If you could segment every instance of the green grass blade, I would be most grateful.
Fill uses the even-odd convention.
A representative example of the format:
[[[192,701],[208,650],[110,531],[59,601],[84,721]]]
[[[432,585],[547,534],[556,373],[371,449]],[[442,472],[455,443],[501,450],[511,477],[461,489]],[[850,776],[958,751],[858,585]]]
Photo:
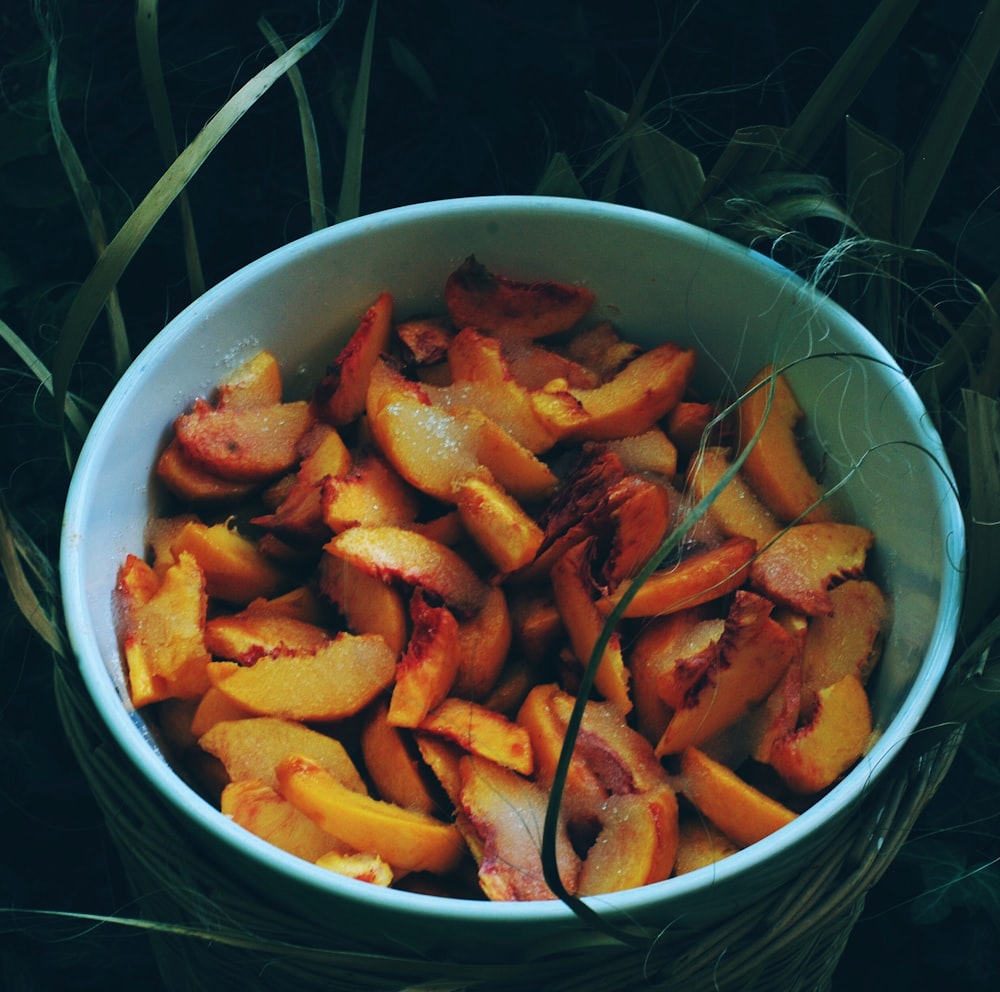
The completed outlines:
[[[913,163],[906,181],[903,200],[902,244],[911,245],[916,236],[945,173],[975,105],[1000,51],[1000,0],[989,0],[959,61],[953,76],[912,157]]]
[[[46,99],[50,129],[59,158],[81,213],[96,256],[100,258],[106,249],[108,241],[106,228],[96,195],[73,143],[63,124],[59,107],[57,82],[58,74],[58,42],[47,28],[43,27],[49,47]],[[130,361],[130,350],[122,312],[117,294],[112,288],[102,301],[107,317],[115,369],[120,374]]]
[[[362,50],[357,82],[351,104],[349,115],[342,183],[336,214],[336,221],[348,220],[360,215],[361,186],[365,133],[371,69],[377,11],[377,0],[372,0]]]
[[[163,159],[167,165],[177,158],[178,151],[159,50],[158,21],[158,0],[137,0],[135,24],[138,57],[151,115]],[[182,191],[178,199],[186,264],[192,297],[197,297],[206,289],[190,203],[186,191]]]
[[[315,122],[302,75],[296,65],[288,70],[287,75],[295,96],[299,114],[302,136],[310,207],[311,229],[316,232],[327,226],[326,205],[323,191],[321,158]],[[258,20],[258,26],[279,57],[287,51],[287,47],[264,16]]]
[[[565,153],[559,151],[550,160],[534,191],[538,195],[558,196],[576,198],[585,198],[586,194],[573,169]]]
[[[100,311],[136,252],[155,225],[219,142],[283,74],[320,43],[335,22],[331,21],[311,33],[258,73],[238,90],[206,125],[153,186],[101,255],[74,299],[60,332],[52,364],[53,392],[58,416],[63,417],[70,377],[77,358]]]

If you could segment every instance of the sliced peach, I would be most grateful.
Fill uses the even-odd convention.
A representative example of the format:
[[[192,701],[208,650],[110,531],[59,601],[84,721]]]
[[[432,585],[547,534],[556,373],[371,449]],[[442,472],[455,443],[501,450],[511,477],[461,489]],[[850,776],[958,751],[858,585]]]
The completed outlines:
[[[750,785],[728,767],[712,759],[695,747],[687,747],[682,754],[680,773],[677,780],[678,789],[720,830],[739,845],[745,847],[760,840],[793,821],[796,816],[794,812]]]
[[[418,728],[424,732],[441,736],[456,743],[468,752],[525,775],[531,775],[534,769],[534,760],[530,737],[526,729],[518,723],[511,721],[499,713],[474,702],[451,697],[446,699],[425,717]]]
[[[770,615],[772,604],[762,597],[742,590],[737,592],[727,618],[721,653],[717,661],[708,667],[698,684],[687,694],[685,706],[675,710],[656,748],[658,756],[681,753],[687,746],[700,745],[745,716],[749,710],[763,701],[775,687],[794,656],[797,649],[791,637]]]
[[[260,597],[249,602],[244,610],[248,614],[258,610],[271,614],[281,614],[297,620],[319,626],[326,626],[330,613],[328,606],[322,601],[313,585],[309,583],[295,586],[284,593],[269,599]]]
[[[569,549],[553,566],[551,575],[553,595],[576,658],[583,666],[588,666],[607,622],[595,603],[593,583],[590,570],[596,547],[595,539],[591,538]],[[613,630],[606,640],[594,679],[594,685],[604,698],[612,702],[623,715],[632,709],[632,700],[629,691],[629,674],[622,657],[620,634]]]
[[[533,339],[553,335],[570,329],[587,313],[594,301],[594,294],[586,287],[554,282],[521,282],[491,272],[471,255],[447,278],[444,294],[445,304],[453,324],[458,327],[475,326],[505,337]]]
[[[379,698],[366,711],[360,734],[360,746],[366,769],[380,798],[405,808],[418,810],[429,815],[439,812],[439,804],[428,787],[428,777],[430,773],[418,754],[416,746],[409,732],[390,723],[388,702]]]
[[[207,732],[217,723],[254,717],[255,715],[236,703],[215,686],[210,686],[198,699],[198,704],[191,719],[190,732],[197,739]]]
[[[667,785],[647,793],[613,796],[608,799],[602,812],[601,828],[595,841],[588,851],[580,873],[577,894],[583,896],[622,891],[661,881],[670,876],[676,858],[678,843],[678,807],[674,792]]]
[[[204,643],[204,629],[207,606],[204,577],[194,556],[181,552],[176,562],[165,570],[161,580],[146,563],[130,554],[119,571],[116,589],[116,605],[120,612],[122,644],[128,673],[131,700],[134,706],[139,707],[170,697],[189,698],[201,695],[210,686],[206,670],[211,658]]]
[[[708,431],[717,414],[716,408],[712,404],[691,400],[682,400],[669,413],[665,422],[666,433],[676,446],[680,455],[686,459],[702,448],[708,439]]]
[[[207,648],[217,658],[251,664],[263,655],[292,651],[307,652],[315,650],[329,639],[330,633],[318,625],[291,617],[283,613],[258,608],[234,614],[221,614],[206,622],[205,643]]]
[[[872,718],[867,694],[857,675],[848,673],[836,682],[817,691],[812,709],[804,726],[773,742],[768,760],[789,788],[800,794],[813,794],[830,786],[857,762],[869,745],[872,733]]]
[[[631,361],[638,357],[642,350],[637,344],[625,340],[610,321],[603,321],[591,327],[580,330],[572,336],[566,346],[566,354],[569,359],[593,371],[598,382],[603,382],[612,378]]]
[[[674,871],[675,875],[679,876],[716,863],[740,850],[740,846],[730,839],[710,821],[701,817],[690,816],[681,820],[679,829],[678,848]]]
[[[417,317],[399,322],[396,327],[396,336],[402,347],[407,363],[418,367],[431,366],[444,362],[454,333],[445,320],[434,317]]]
[[[384,581],[397,579],[408,585],[422,588],[439,597],[462,618],[474,615],[482,608],[486,600],[488,587],[457,552],[416,532],[392,526],[353,527],[336,536],[324,546],[329,553]]]
[[[802,690],[802,654],[796,654],[778,684],[761,706],[750,715],[745,731],[748,753],[756,760],[763,763],[769,763],[772,748],[776,740],[787,736],[795,730],[801,710]]]
[[[319,587],[322,593],[341,613],[349,630],[355,634],[378,634],[398,658],[404,649],[409,634],[407,608],[399,590],[343,558],[328,554],[323,556],[318,565]]]
[[[672,524],[673,516],[673,504],[669,494],[664,486],[638,475],[625,477],[620,486],[625,497],[610,511],[611,523],[614,529],[607,562],[602,572],[603,581],[612,587],[624,580],[635,576],[659,548]]]
[[[512,639],[512,625],[505,592],[502,586],[488,586],[482,609],[472,617],[460,620],[458,631],[458,670],[452,688],[452,695],[477,701],[483,700],[494,688],[507,658]]]
[[[454,870],[466,855],[466,848],[455,826],[414,810],[410,810],[350,790],[319,764],[305,756],[289,756],[279,764],[277,772],[281,793],[335,839],[355,850],[377,854],[397,871],[428,871],[443,875]]]
[[[219,503],[243,499],[257,488],[258,482],[236,482],[222,478],[209,471],[188,457],[179,441],[174,437],[169,442],[157,461],[156,472],[158,477],[172,493],[184,500],[200,503]]]
[[[199,745],[222,762],[231,780],[258,780],[275,789],[278,785],[275,770],[278,763],[288,754],[303,753],[318,761],[348,787],[360,792],[368,791],[357,769],[340,741],[298,722],[270,717],[252,717],[244,719],[219,722],[199,738]]]
[[[171,550],[176,556],[185,551],[192,555],[203,571],[208,595],[234,603],[245,604],[256,598],[273,596],[289,583],[284,571],[257,550],[255,543],[225,523],[209,525],[196,521],[189,521],[177,534],[171,544]]]
[[[392,328],[393,300],[391,294],[383,292],[363,314],[357,327],[316,390],[314,400],[322,418],[335,426],[346,425],[356,420],[365,410],[367,387],[372,371],[381,355],[388,352]]]
[[[829,591],[834,580],[859,576],[863,571],[868,551],[875,541],[871,531],[857,525],[833,522],[798,524],[788,528],[774,542],[759,553],[751,568],[750,579],[753,586],[774,601],[809,616],[832,613],[833,607]]]
[[[270,480],[291,469],[298,462],[298,442],[313,424],[314,416],[311,407],[304,400],[263,406],[214,408],[199,400],[190,413],[182,414],[174,423],[175,434],[187,457],[197,465],[224,479],[242,483],[255,483]]]
[[[482,701],[482,705],[511,719],[515,718],[528,693],[538,682],[538,673],[535,667],[528,664],[521,658],[513,658],[504,666],[494,687]]]
[[[380,636],[340,634],[312,654],[285,654],[261,657],[253,666],[243,667],[234,662],[215,662],[209,666],[209,675],[212,683],[242,707],[257,714],[306,721],[337,721],[358,712],[391,684],[395,674],[396,656]]]
[[[416,521],[420,509],[418,494],[382,456],[369,451],[359,454],[350,470],[338,475],[330,475],[322,484],[322,518],[327,527],[335,533],[354,526],[404,526]]]
[[[314,860],[316,865],[341,875],[382,887],[387,887],[391,885],[395,877],[393,870],[379,855],[365,852],[343,852],[334,850],[329,851]]]
[[[501,574],[506,574],[524,566],[534,559],[544,539],[544,534],[537,524],[513,498],[496,483],[479,478],[471,477],[455,483],[454,496],[459,514],[466,529]]]
[[[283,389],[280,366],[275,356],[267,350],[262,350],[244,361],[220,382],[216,391],[216,406],[232,409],[246,408],[256,406],[268,406],[281,402]]]
[[[432,773],[455,808],[458,807],[461,788],[460,762],[467,752],[455,743],[440,736],[416,732],[414,736],[420,756]]]
[[[314,861],[331,850],[335,843],[333,838],[267,783],[250,779],[243,779],[228,783],[222,791],[220,804],[221,812],[240,826],[282,850],[309,861]]]
[[[510,770],[483,759],[466,756],[460,763],[461,782],[459,823],[479,866],[479,880],[483,892],[493,901],[522,901],[554,898],[554,894],[545,880],[541,857],[543,831],[548,801],[546,793],[536,784]],[[562,883],[569,892],[575,891],[581,863],[561,822],[556,830],[556,863]]]
[[[733,537],[714,547],[710,547],[684,556],[677,563],[654,571],[637,590],[623,612],[623,617],[649,617],[687,609],[710,602],[730,593],[744,584],[751,571],[751,565],[756,549],[756,543],[749,538]],[[602,614],[610,613],[631,586],[629,579],[619,585],[612,594],[604,597],[597,603]]]
[[[525,339],[512,339],[504,338],[504,354],[511,372],[515,379],[529,390],[544,388],[551,380],[561,380],[576,388],[592,388],[600,383],[601,377],[597,372],[575,360],[569,355]],[[579,336],[574,335],[569,344]]]
[[[737,472],[715,496],[706,513],[726,536],[741,536],[753,539],[762,548],[777,535],[780,529],[779,522],[751,488],[747,485],[741,472]],[[720,483],[731,467],[728,451],[720,447],[710,447],[699,451],[692,457],[687,476],[687,483],[693,499],[700,502]]]
[[[650,473],[672,479],[676,473],[678,452],[674,443],[661,428],[653,426],[647,431],[603,442],[607,448],[618,455],[629,472]]]
[[[844,674],[853,673],[865,684],[879,657],[881,635],[889,615],[887,598],[875,583],[867,580],[848,580],[832,588],[829,593],[833,613],[814,616],[810,621],[804,647],[802,692],[805,699],[810,699],[815,692],[838,681]]]
[[[778,519],[785,522],[797,520],[803,513],[805,522],[817,522],[829,519],[829,509],[822,500],[824,491],[805,465],[795,430],[804,413],[784,376],[768,365],[758,373],[748,386],[749,395],[741,403],[736,419],[738,444],[741,451],[748,448],[759,430],[759,435],[747,455],[742,467],[751,485]]]
[[[419,590],[410,599],[410,611],[413,623],[409,642],[396,667],[395,679],[388,711],[388,720],[394,727],[418,727],[428,713],[444,701],[454,683],[459,664],[458,622],[446,607],[429,605]]]
[[[529,664],[536,666],[551,656],[564,630],[561,617],[549,587],[536,587],[532,586],[514,590],[510,600],[510,612],[512,635],[519,652]]]
[[[694,371],[695,352],[667,342],[641,354],[627,365],[612,380],[592,389],[548,388],[533,392],[532,401],[539,418],[562,441],[598,440],[617,438],[646,431],[669,412],[681,398]]]

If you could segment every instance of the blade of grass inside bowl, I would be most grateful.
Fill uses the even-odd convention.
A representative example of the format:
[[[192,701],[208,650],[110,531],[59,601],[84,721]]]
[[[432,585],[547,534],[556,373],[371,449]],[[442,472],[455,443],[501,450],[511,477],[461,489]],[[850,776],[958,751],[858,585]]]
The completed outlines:
[[[903,216],[901,228],[901,243],[908,245],[915,239],[979,97],[1000,51],[1000,0],[989,0],[955,68],[951,79],[912,156],[912,165],[907,177],[903,197]]]
[[[299,114],[303,145],[310,209],[311,229],[315,232],[327,226],[326,205],[323,191],[321,158],[315,123],[302,75],[297,66],[292,66],[286,73],[294,93]],[[284,55],[288,48],[264,16],[257,21],[259,28],[278,56]]]
[[[50,130],[61,164],[79,208],[96,257],[100,258],[107,249],[108,241],[106,226],[95,193],[74,145],[63,124],[59,106],[57,81],[58,75],[58,43],[49,26],[43,24],[42,29],[49,51],[46,98]],[[120,375],[130,362],[130,349],[122,311],[116,290],[112,287],[100,304],[106,313],[116,375]]]
[[[52,365],[53,387],[57,416],[62,420],[71,375],[78,356],[105,302],[136,252],[163,214],[221,140],[286,71],[320,43],[336,21],[331,20],[311,33],[245,83],[211,119],[154,185],[123,225],[99,258],[75,297],[59,334]]]
[[[360,215],[362,171],[369,90],[377,11],[377,0],[372,0],[361,53],[358,76],[349,112],[342,182],[335,218],[337,222],[352,219]]]
[[[572,198],[585,198],[586,194],[570,163],[568,158],[564,152],[556,152],[550,160],[534,191],[537,195],[558,196]]]
[[[136,0],[135,27],[138,58],[151,116],[164,164],[168,165],[177,158],[178,150],[160,55],[158,28],[158,0]],[[190,290],[193,298],[201,295],[206,289],[191,206],[186,191],[182,190],[178,199],[185,259]]]

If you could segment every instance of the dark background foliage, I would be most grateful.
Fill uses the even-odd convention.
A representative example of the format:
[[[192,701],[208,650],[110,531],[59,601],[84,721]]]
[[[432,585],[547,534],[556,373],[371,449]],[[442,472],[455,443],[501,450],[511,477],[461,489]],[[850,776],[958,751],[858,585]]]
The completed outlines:
[[[696,5],[638,0],[508,0],[381,0],[372,74],[361,199],[362,212],[441,197],[533,191],[553,152],[565,151],[594,195],[602,174],[586,172],[609,138],[586,100],[587,91],[627,110],[645,73],[666,45],[651,85],[645,118],[711,164],[738,126],[790,123],[874,6],[861,0],[804,4],[799,0],[714,0]],[[73,295],[93,264],[93,253],[50,136],[45,99],[48,53],[41,24],[59,38],[58,94],[62,117],[95,187],[109,232],[115,231],[163,170],[143,91],[130,4],[14,0],[0,12],[0,316],[46,360]],[[893,868],[873,893],[838,974],[838,989],[995,988],[1000,980],[1000,789],[998,722],[993,716],[976,723],[948,779]],[[0,608],[0,898],[4,907],[130,916],[130,896],[94,803],[64,739],[52,696],[52,659],[10,602]],[[208,285],[261,254],[309,231],[310,219],[298,119],[289,86],[279,81],[219,146],[188,188]],[[179,143],[185,145],[235,90],[273,57],[256,24],[262,13],[290,43],[334,13],[333,5],[275,0],[269,5],[205,1],[161,4],[160,45]],[[143,936],[111,925],[35,918],[19,911],[0,923],[0,989],[27,990],[157,987]],[[905,149],[912,148],[981,6],[972,0],[926,0],[851,111],[860,121]],[[53,562],[67,473],[53,410],[12,352],[0,345],[0,386],[6,427],[0,453],[0,485],[8,511]],[[987,284],[1000,272],[996,184],[1000,169],[996,85],[981,100],[918,242]],[[348,112],[369,4],[352,0],[325,41],[301,65],[315,113],[330,205],[336,204]],[[139,251],[118,287],[134,353],[190,300],[176,213],[170,212]],[[72,377],[74,394],[98,405],[114,382],[101,322]],[[812,167],[839,184],[843,163],[835,135]]]

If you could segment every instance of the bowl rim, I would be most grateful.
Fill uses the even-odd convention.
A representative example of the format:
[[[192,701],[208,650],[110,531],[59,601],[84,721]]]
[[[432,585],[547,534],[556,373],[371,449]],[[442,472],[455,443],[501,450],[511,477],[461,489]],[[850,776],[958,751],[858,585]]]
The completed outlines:
[[[447,214],[515,212],[571,214],[650,227],[666,237],[691,241],[736,258],[761,274],[777,277],[870,340],[871,350],[899,375],[898,389],[906,393],[906,401],[927,415],[922,401],[891,355],[857,320],[799,276],[762,254],[703,228],[641,208],[556,197],[503,195],[453,198],[395,207],[342,222],[277,247],[227,276],[175,315],[138,355],[117,382],[96,417],[73,472],[67,496],[60,545],[61,586],[67,635],[85,684],[105,724],[120,747],[169,806],[178,810],[227,846],[236,845],[254,859],[262,859],[309,888],[335,893],[380,913],[387,910],[433,916],[444,924],[479,920],[502,926],[507,921],[530,925],[573,921],[577,915],[562,901],[497,903],[382,889],[334,875],[281,850],[240,828],[200,796],[164,761],[143,722],[123,706],[88,624],[88,591],[83,580],[80,536],[88,495],[96,491],[94,475],[101,444],[101,428],[134,393],[159,355],[183,339],[203,311],[300,253],[403,223],[430,221]],[[785,828],[715,864],[641,888],[584,900],[593,907],[615,915],[635,913],[661,901],[685,898],[709,885],[721,885],[810,838],[816,826],[853,805],[868,792],[919,724],[948,665],[958,627],[965,548],[964,522],[943,445],[934,452],[948,478],[953,497],[936,509],[943,522],[953,567],[943,572],[936,622],[921,660],[921,675],[873,748],[837,786]]]

